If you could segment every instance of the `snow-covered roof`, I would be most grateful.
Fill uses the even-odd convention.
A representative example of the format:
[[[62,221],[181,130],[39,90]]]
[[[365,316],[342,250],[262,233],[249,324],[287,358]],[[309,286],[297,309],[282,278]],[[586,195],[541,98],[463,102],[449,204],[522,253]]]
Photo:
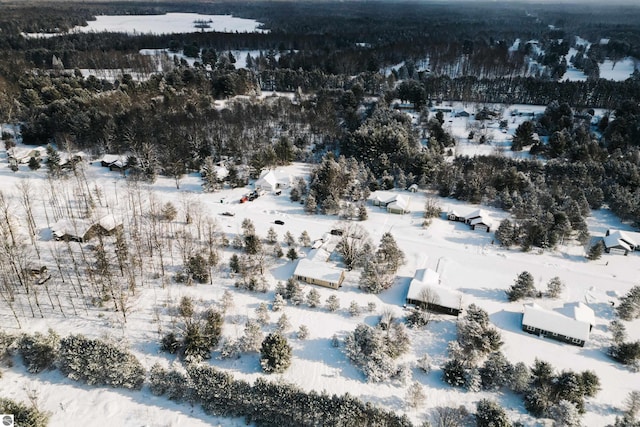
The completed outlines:
[[[479,216],[481,217],[476,217],[472,219],[469,223],[469,225],[473,226],[481,224],[491,227],[492,226],[492,222],[488,217],[484,216]]]
[[[588,340],[591,327],[595,322],[595,316],[592,309],[580,302],[574,312],[572,317],[567,316],[556,311],[546,309],[535,303],[524,304],[523,325],[531,326],[546,331],[573,338],[579,339],[584,341]]]
[[[626,231],[613,229],[609,229],[608,232],[609,236],[614,236],[617,238],[622,240],[628,244],[634,246],[638,246],[640,243],[640,232]]]
[[[410,284],[406,299],[413,300],[422,301],[424,297],[423,291],[427,291],[430,293],[429,298],[434,297],[435,301],[423,301],[449,308],[460,309],[462,304],[462,293],[444,286],[440,282],[440,275],[435,271],[429,268],[423,268],[417,270]]]
[[[632,251],[632,247],[622,238],[619,232],[614,233],[604,237],[603,241],[606,248],[622,247],[624,249],[628,251]]]
[[[19,146],[15,146],[8,149],[7,152],[8,157],[12,158],[20,162],[28,162],[31,157],[44,157],[46,154],[46,147],[31,147]]]
[[[103,156],[101,161],[108,164],[112,164],[118,162],[124,163],[125,159],[121,155],[113,154],[106,154]]]
[[[387,204],[387,208],[390,209],[398,209],[407,210],[409,205],[409,201],[405,198],[400,195],[398,195],[395,200]]]
[[[324,262],[316,261],[302,257],[298,262],[293,274],[296,276],[301,276],[307,278],[319,280],[331,283],[339,284],[343,274],[343,270],[332,266]]]
[[[396,204],[395,206],[405,209],[408,207],[409,202],[407,198],[400,194],[394,192],[382,191],[376,191],[370,195],[368,200],[379,204],[390,205],[394,203]]]
[[[290,185],[291,181],[291,176],[283,170],[264,170],[258,179],[255,184],[256,187],[261,187],[268,186],[274,189],[280,186],[286,186]]]
[[[112,214],[109,214],[99,219],[97,222],[103,229],[107,231],[111,231],[113,230],[120,225],[122,225],[122,219],[119,218]]]
[[[61,219],[55,223],[50,226],[54,236],[59,239],[64,237],[65,235],[72,236],[83,237],[90,228],[91,226],[91,222],[85,220],[79,219],[71,220],[73,219]]]
[[[331,255],[331,252],[330,252],[326,250],[321,246],[320,247],[311,249],[307,255],[307,259],[316,262],[327,262]]]

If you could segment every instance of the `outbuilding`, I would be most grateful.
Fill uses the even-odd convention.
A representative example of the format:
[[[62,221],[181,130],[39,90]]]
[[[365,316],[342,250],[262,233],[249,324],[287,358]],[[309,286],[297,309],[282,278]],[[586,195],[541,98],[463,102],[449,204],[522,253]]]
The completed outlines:
[[[427,268],[416,269],[414,277],[411,281],[406,298],[406,304],[411,305],[434,312],[458,316],[462,310],[462,294],[455,290],[448,288],[440,283],[440,275],[434,270]]]

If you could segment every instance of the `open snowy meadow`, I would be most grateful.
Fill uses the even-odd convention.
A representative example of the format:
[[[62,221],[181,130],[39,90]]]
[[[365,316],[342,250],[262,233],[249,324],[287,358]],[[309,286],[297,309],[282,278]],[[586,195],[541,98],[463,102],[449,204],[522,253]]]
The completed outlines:
[[[391,233],[406,257],[391,288],[377,295],[359,290],[360,269],[348,271],[341,289],[334,290],[300,282],[306,295],[312,287],[321,294],[321,307],[287,305],[283,310],[291,325],[286,334],[293,349],[292,365],[282,374],[263,374],[258,353],[243,353],[239,358],[221,359],[219,349],[205,362],[250,382],[262,377],[297,385],[303,389],[340,394],[347,393],[384,408],[406,414],[416,424],[429,419],[435,407],[464,405],[472,413],[478,400],[487,397],[498,401],[512,419],[527,425],[546,425],[526,413],[520,396],[507,392],[466,392],[443,383],[441,366],[447,359],[447,344],[456,339],[455,317],[437,314],[426,327],[409,330],[411,350],[398,360],[411,366],[411,381],[369,382],[344,354],[342,346],[332,346],[334,336],[342,339],[359,324],[377,325],[381,313],[391,311],[399,320],[407,315],[405,300],[410,282],[417,268],[428,267],[439,272],[442,284],[463,293],[463,307],[473,303],[487,311],[492,324],[502,333],[503,351],[511,363],[522,362],[530,366],[536,358],[550,362],[556,370],[595,371],[602,386],[596,397],[587,399],[583,425],[596,427],[612,423],[628,393],[640,387],[639,375],[609,358],[606,353],[612,337],[606,326],[614,317],[613,304],[639,281],[640,267],[637,253],[626,256],[606,254],[598,261],[587,261],[584,247],[570,240],[555,250],[523,252],[500,247],[492,233],[471,230],[467,224],[436,218],[426,227],[423,216],[425,203],[429,198],[443,210],[469,211],[478,207],[420,192],[399,191],[409,201],[409,214],[394,214],[367,204],[368,219],[358,223],[368,232],[376,246],[385,232]],[[95,241],[84,243],[55,241],[51,228],[55,218],[82,205],[80,195],[92,193],[96,212],[109,213],[123,219],[126,226],[169,201],[177,208],[176,218],[162,225],[167,232],[196,231],[197,224],[215,224],[216,231],[230,240],[242,233],[242,220],[251,219],[257,235],[264,239],[273,227],[283,248],[286,231],[297,237],[307,230],[312,242],[322,238],[331,230],[346,226],[337,216],[307,215],[300,203],[290,201],[286,190],[279,195],[269,192],[252,201],[240,203],[242,196],[253,190],[253,186],[203,193],[199,174],[189,174],[178,181],[161,176],[154,184],[134,183],[100,165],[100,159],[87,159],[80,166],[82,178],[73,177],[49,181],[45,167],[33,172],[24,163],[13,173],[8,166],[6,149],[0,147],[0,180],[7,205],[21,227],[21,235],[28,243],[21,187],[28,183],[37,230],[31,264],[47,265],[52,277],[47,291],[36,288],[38,306],[19,298],[14,305],[15,316],[5,303],[0,308],[2,330],[11,333],[56,331],[62,337],[73,334],[113,340],[129,348],[148,370],[155,362],[167,367],[179,365],[178,357],[160,351],[160,339],[177,321],[174,308],[183,296],[191,297],[198,310],[220,305],[226,290],[234,297],[225,314],[223,337],[229,341],[241,338],[246,320],[254,317],[259,303],[273,304],[275,285],[292,277],[297,261],[267,256],[265,276],[270,287],[265,293],[236,289],[237,278],[228,270],[231,255],[241,253],[231,247],[221,250],[210,283],[188,285],[174,280],[180,264],[181,238],[167,245],[168,252],[142,266],[135,294],[128,298],[126,319],[108,303],[80,306],[54,265],[83,246],[89,252]],[[35,401],[40,409],[51,412],[50,426],[165,426],[246,425],[242,419],[218,419],[205,414],[200,407],[153,396],[148,387],[135,391],[89,386],[68,379],[56,370],[35,375],[28,373],[16,355],[14,367],[4,369],[0,383],[4,396],[25,402]],[[558,276],[567,286],[559,299],[535,298],[535,302],[552,310],[568,303],[585,302],[594,310],[597,322],[584,348],[523,333],[521,323],[524,301],[509,302],[504,292],[522,271],[531,272],[540,291],[552,277]],[[629,229],[606,210],[594,211],[588,222],[592,236],[602,236],[608,228]],[[426,396],[418,410],[409,408],[404,397],[413,380],[423,385]],[[308,177],[310,165],[294,164],[282,169],[292,177]],[[424,353],[430,355],[432,368],[428,375],[416,367],[416,362]],[[509,214],[483,206],[495,226]],[[331,313],[323,304],[331,294],[337,296],[341,308]],[[640,320],[628,323],[629,339],[640,339]],[[263,332],[273,331],[282,312],[272,312]],[[297,339],[296,331],[304,324],[310,332],[305,340]],[[301,259],[308,255],[311,248],[295,245]],[[362,309],[355,316],[348,310],[353,301]],[[341,267],[340,258],[332,255],[332,264]],[[193,222],[185,224],[187,211]]]

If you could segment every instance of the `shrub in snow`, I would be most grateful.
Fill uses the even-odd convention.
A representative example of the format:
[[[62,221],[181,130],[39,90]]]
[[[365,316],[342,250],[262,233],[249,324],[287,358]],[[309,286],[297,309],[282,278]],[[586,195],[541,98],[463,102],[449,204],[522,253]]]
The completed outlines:
[[[291,365],[292,349],[285,338],[279,332],[274,332],[266,337],[261,346],[261,365],[263,370],[268,373],[282,373]]]
[[[509,388],[516,393],[523,393],[529,388],[531,379],[531,374],[529,369],[523,362],[519,362],[514,365],[512,371],[510,381],[508,385]]]
[[[0,331],[0,363],[6,366],[12,366],[12,358],[11,358],[16,342],[16,337],[12,335],[8,334],[3,331]]]
[[[18,342],[18,351],[22,359],[25,366],[30,373],[38,373],[47,369],[52,369],[55,362],[60,344],[60,338],[54,331],[50,330],[47,335],[42,334],[37,332],[33,335],[23,335]]]
[[[350,315],[354,317],[359,315],[361,312],[361,310],[359,304],[355,301],[351,301],[349,308],[349,311]]]
[[[511,423],[508,418],[506,413],[497,402],[486,399],[482,399],[477,404],[475,418],[477,427],[510,427]]]
[[[220,348],[220,359],[237,359],[241,357],[241,352],[242,346],[240,342],[230,338],[226,338],[223,342]]]
[[[609,348],[609,353],[612,358],[623,364],[628,365],[636,371],[640,369],[640,341],[633,342],[624,342],[620,344],[616,344]]]
[[[535,297],[537,294],[534,284],[534,279],[530,272],[525,271],[520,273],[514,283],[509,290],[505,291],[508,297],[509,301],[516,301],[528,297]]]
[[[14,422],[16,426],[25,427],[46,427],[48,424],[50,413],[40,411],[34,406],[30,407],[22,403],[14,401],[10,399],[0,397],[0,413],[5,414],[14,414]]]
[[[121,349],[115,345],[98,340],[88,339],[81,335],[71,335],[61,340],[58,361],[58,365],[61,372],[73,380],[85,382],[90,385],[106,385],[134,389],[140,389],[145,379],[145,370],[137,358],[127,351]]]
[[[326,306],[328,310],[328,311],[333,312],[337,311],[340,307],[340,302],[337,296],[335,295],[331,295],[327,298],[326,302]]]
[[[174,332],[169,332],[162,337],[161,341],[161,345],[160,347],[162,351],[168,352],[172,354],[176,354],[181,346],[181,342],[178,337]]]
[[[297,332],[297,338],[301,340],[305,340],[309,335],[309,331],[307,326],[305,325],[300,325],[300,326]]]
[[[397,369],[392,359],[406,351],[405,336],[395,336],[397,333],[401,335],[404,331],[400,330],[392,331],[391,327],[387,332],[377,328],[373,328],[365,324],[359,324],[355,330],[347,335],[345,339],[345,352],[348,358],[358,367],[363,371],[368,381],[377,382],[387,380],[397,373]]]
[[[427,374],[431,372],[431,359],[429,355],[427,354],[423,354],[417,361],[417,367],[423,372]]]
[[[288,318],[285,313],[283,313],[278,320],[276,326],[278,331],[282,333],[283,333],[287,331],[291,328],[291,324]]]
[[[266,303],[260,303],[258,307],[257,307],[255,311],[256,315],[256,320],[259,324],[263,326],[269,323],[270,319],[268,308]]]

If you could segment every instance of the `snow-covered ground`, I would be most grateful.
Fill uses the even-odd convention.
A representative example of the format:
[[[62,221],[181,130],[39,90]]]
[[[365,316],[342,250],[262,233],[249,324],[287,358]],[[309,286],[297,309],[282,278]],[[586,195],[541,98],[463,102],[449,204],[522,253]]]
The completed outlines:
[[[427,418],[433,407],[465,405],[472,412],[477,401],[485,396],[500,401],[513,419],[534,426],[537,422],[525,412],[520,398],[509,393],[465,392],[442,383],[440,365],[446,360],[446,344],[455,338],[455,323],[452,317],[440,316],[426,328],[410,331],[412,349],[401,361],[411,363],[426,352],[432,357],[434,368],[430,375],[413,368],[413,378],[426,388],[425,406],[415,412],[403,404],[407,386],[396,382],[368,383],[341,351],[330,344],[333,335],[343,336],[361,322],[374,324],[380,311],[388,308],[402,317],[405,294],[416,268],[428,266],[441,272],[443,284],[464,293],[464,304],[474,303],[487,310],[493,323],[499,328],[505,343],[503,351],[512,362],[532,363],[536,357],[550,362],[559,370],[596,370],[603,389],[587,402],[583,425],[597,427],[613,422],[617,409],[629,391],[640,388],[639,376],[606,357],[609,336],[606,325],[614,316],[608,301],[593,302],[597,323],[584,349],[523,333],[520,327],[522,302],[509,303],[504,292],[524,269],[532,273],[540,290],[556,275],[568,286],[559,300],[535,300],[549,309],[570,302],[583,301],[590,287],[613,301],[637,283],[640,272],[637,253],[626,256],[607,255],[595,262],[586,261],[584,248],[571,243],[548,252],[508,250],[496,245],[492,233],[474,232],[466,225],[435,218],[427,229],[423,227],[422,211],[427,198],[433,198],[445,212],[450,209],[469,210],[476,207],[451,199],[443,199],[421,192],[402,192],[409,200],[411,214],[393,215],[379,208],[368,205],[369,218],[360,224],[366,228],[376,244],[387,230],[392,233],[407,257],[392,288],[378,295],[364,294],[358,287],[359,272],[348,272],[342,288],[338,291],[317,287],[323,302],[334,293],[340,298],[341,309],[333,314],[322,308],[311,309],[304,305],[284,308],[294,331],[304,324],[310,329],[309,338],[303,342],[288,334],[295,353],[292,365],[284,374],[270,379],[287,381],[306,389],[341,394],[347,392],[388,409],[407,414],[416,424]],[[68,310],[66,318],[49,311],[44,319],[24,314],[21,331],[6,306],[0,307],[0,325],[9,333],[55,329],[61,336],[79,332],[91,337],[111,337],[126,343],[148,369],[157,361],[169,367],[175,357],[159,352],[160,330],[169,331],[172,319],[166,313],[166,306],[176,304],[184,294],[192,297],[202,309],[219,301],[225,289],[234,293],[234,306],[228,314],[223,335],[237,339],[243,332],[244,321],[261,302],[271,303],[276,282],[290,278],[296,264],[285,259],[269,262],[267,275],[272,289],[264,294],[237,290],[225,267],[215,274],[214,285],[186,285],[149,278],[138,290],[126,325],[107,307],[79,311],[75,316]],[[26,402],[34,390],[40,408],[52,412],[51,426],[167,426],[244,425],[244,420],[211,418],[198,408],[153,396],[147,388],[137,392],[82,385],[65,378],[57,371],[31,376],[18,361],[13,368],[5,369],[0,382],[4,396]],[[177,190],[173,179],[161,177],[142,191],[162,202],[171,201],[181,210],[184,205],[195,207],[217,222],[219,229],[231,236],[240,231],[243,219],[251,218],[259,235],[265,237],[269,228],[274,227],[281,239],[287,230],[297,237],[306,229],[314,241],[339,224],[337,217],[305,214],[302,205],[290,201],[287,195],[266,194],[252,202],[240,204],[239,199],[248,189],[227,189],[211,194],[202,193],[198,174],[186,175]],[[21,212],[16,185],[27,180],[34,189],[37,220],[42,247],[52,249],[63,243],[46,240],[48,227],[43,208],[49,201],[49,186],[44,169],[33,172],[24,164],[15,174],[7,166],[6,151],[0,146],[0,182],[15,211]],[[96,161],[86,166],[89,189],[98,188],[105,198],[101,201],[115,211],[122,208],[128,185],[118,172],[110,172]],[[262,376],[257,354],[243,355],[239,360],[219,360],[215,351],[210,363],[248,381]],[[594,235],[602,235],[607,228],[628,228],[607,211],[596,211],[587,221]],[[373,301],[377,311],[351,318],[347,309],[352,300],[364,307]],[[295,163],[285,169],[293,176],[306,176],[310,166]],[[640,320],[627,325],[630,339],[640,339]],[[453,132],[462,133],[465,119],[449,117]],[[486,208],[496,227],[507,213]],[[226,266],[231,250],[223,252],[221,264]],[[56,185],[73,188],[73,179]],[[272,328],[280,313],[270,313]],[[509,106],[513,108],[538,110],[531,106]],[[509,134],[516,125],[510,115]],[[222,216],[222,212],[232,212],[236,216]],[[305,294],[313,286],[303,284]],[[274,225],[275,220],[282,220],[285,225]],[[471,145],[460,148],[471,153]]]
[[[88,21],[88,26],[77,26],[71,29],[70,32],[86,33],[91,32],[116,32],[134,34],[171,34],[201,32],[259,32],[263,33],[269,31],[259,28],[262,24],[252,19],[240,18],[229,15],[208,15],[192,13],[169,13],[162,15],[98,15],[95,21]],[[49,37],[57,34],[35,33],[24,34],[30,37]]]

